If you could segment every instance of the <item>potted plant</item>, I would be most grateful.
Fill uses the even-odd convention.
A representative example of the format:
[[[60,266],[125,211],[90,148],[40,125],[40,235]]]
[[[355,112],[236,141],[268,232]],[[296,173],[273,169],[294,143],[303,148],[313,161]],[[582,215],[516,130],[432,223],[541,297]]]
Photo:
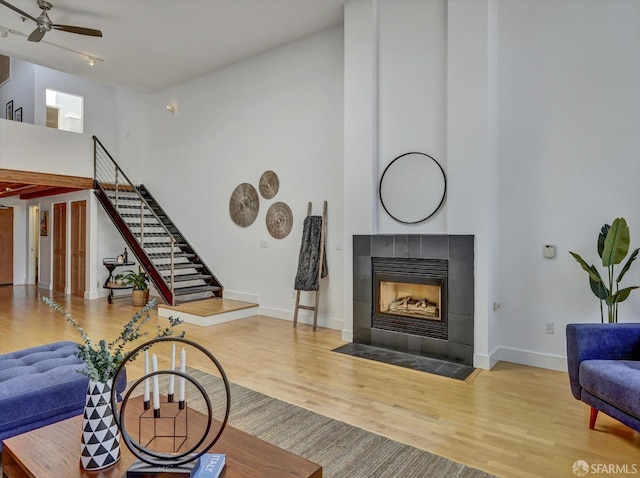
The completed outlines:
[[[151,301],[124,326],[119,336],[110,342],[103,339],[96,343],[92,341],[82,327],[65,309],[48,297],[43,297],[42,300],[67,320],[81,336],[81,343],[77,344],[76,355],[84,361],[87,370],[78,370],[89,377],[86,402],[82,428],[80,461],[84,469],[93,471],[108,467],[120,459],[120,437],[118,428],[113,416],[110,399],[116,371],[125,360],[134,360],[136,355],[129,357],[124,350],[125,346],[149,334],[140,329],[150,318],[148,311],[155,306],[155,301]],[[168,317],[169,325],[164,328],[158,325],[156,338],[173,335],[173,328],[183,322],[178,318]],[[179,337],[185,336],[183,331]]]
[[[132,304],[137,307],[144,306],[149,300],[149,295],[148,284],[149,278],[145,271],[142,270],[141,266],[138,266],[138,272],[132,271],[126,271],[122,278],[125,284],[133,287],[132,294]]]
[[[640,248],[633,251],[616,277],[614,273],[614,266],[623,262],[629,250],[630,238],[629,228],[624,218],[616,218],[611,225],[606,224],[602,227],[597,240],[597,250],[603,266],[607,269],[606,283],[594,265],[588,265],[580,255],[570,251],[570,253],[574,258],[589,275],[589,281],[592,292],[600,299],[601,320],[604,324],[603,302],[606,303],[608,312],[607,317],[609,323],[617,323],[619,303],[627,299],[631,291],[638,288],[638,286],[632,286],[619,289],[620,283],[638,255]]]
[[[123,279],[123,274],[119,273],[113,276],[112,281],[108,283],[108,286],[112,288],[120,288],[125,287],[125,283]]]

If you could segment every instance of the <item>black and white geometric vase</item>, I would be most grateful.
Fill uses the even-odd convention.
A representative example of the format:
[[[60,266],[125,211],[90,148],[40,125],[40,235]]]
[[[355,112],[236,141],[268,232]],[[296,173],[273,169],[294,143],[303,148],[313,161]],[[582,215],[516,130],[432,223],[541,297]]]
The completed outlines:
[[[120,434],[113,413],[110,400],[113,380],[103,383],[89,380],[82,425],[83,429],[81,443],[81,463],[83,468],[87,470],[99,470],[115,464],[120,458]]]

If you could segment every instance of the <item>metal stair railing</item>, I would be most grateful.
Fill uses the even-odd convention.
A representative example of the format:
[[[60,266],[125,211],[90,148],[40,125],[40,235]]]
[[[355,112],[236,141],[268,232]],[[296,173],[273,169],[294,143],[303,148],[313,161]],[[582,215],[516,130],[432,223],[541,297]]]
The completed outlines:
[[[139,260],[163,298],[172,305],[175,305],[175,249],[177,240],[158,216],[105,148],[97,137],[93,135],[94,145],[94,187],[99,198],[136,256]],[[153,255],[159,260],[169,260],[169,276],[161,274],[156,265],[148,256],[146,246],[153,242],[153,249],[160,249]],[[140,209],[139,215],[131,222],[125,221],[121,215],[123,211],[134,210]]]

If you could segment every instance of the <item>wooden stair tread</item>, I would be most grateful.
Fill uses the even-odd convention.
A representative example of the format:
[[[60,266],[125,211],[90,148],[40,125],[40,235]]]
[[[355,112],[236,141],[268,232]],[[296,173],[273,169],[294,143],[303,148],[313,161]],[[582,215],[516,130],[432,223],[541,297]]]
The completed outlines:
[[[196,286],[181,288],[176,288],[174,292],[175,295],[178,296],[191,294],[195,294],[205,292],[213,292],[221,290],[221,288],[217,286],[207,285],[199,285],[201,286]]]

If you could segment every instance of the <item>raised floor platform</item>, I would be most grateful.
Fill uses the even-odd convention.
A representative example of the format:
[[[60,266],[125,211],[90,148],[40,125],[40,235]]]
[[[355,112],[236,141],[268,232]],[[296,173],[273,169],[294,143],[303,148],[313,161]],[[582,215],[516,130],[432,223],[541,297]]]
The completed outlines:
[[[187,323],[204,326],[209,326],[252,316],[258,314],[258,304],[222,298],[211,298],[198,301],[190,302],[173,306],[162,304],[158,305],[158,315],[162,317],[177,316]]]

